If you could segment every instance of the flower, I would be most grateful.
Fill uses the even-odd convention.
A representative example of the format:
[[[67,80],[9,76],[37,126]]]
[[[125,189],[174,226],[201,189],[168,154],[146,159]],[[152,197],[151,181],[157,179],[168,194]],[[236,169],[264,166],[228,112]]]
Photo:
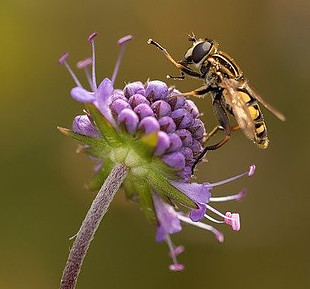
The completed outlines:
[[[236,231],[240,230],[240,221],[239,214],[230,212],[222,213],[209,204],[213,202],[239,200],[245,196],[245,191],[225,197],[212,197],[211,190],[215,187],[229,182],[246,175],[252,176],[256,166],[251,166],[249,171],[240,175],[215,183],[198,183],[190,182],[191,174],[193,165],[203,149],[203,141],[205,134],[205,128],[196,105],[182,96],[177,96],[181,93],[173,87],[168,87],[166,83],[156,80],[143,82],[137,81],[126,84],[124,89],[115,89],[114,85],[127,42],[131,40],[132,36],[125,36],[118,41],[121,50],[111,79],[105,78],[97,85],[95,66],[95,49],[94,40],[98,33],[92,33],[88,39],[92,48],[92,57],[77,62],[77,68],[85,70],[89,86],[89,90],[83,87],[67,62],[68,53],[64,53],[59,60],[59,64],[65,65],[72,77],[76,85],[71,91],[71,96],[77,101],[84,103],[85,108],[84,114],[75,116],[71,130],[59,128],[61,132],[74,138],[80,142],[82,146],[79,150],[84,152],[97,161],[94,176],[87,186],[91,190],[98,190],[116,163],[124,163],[130,170],[126,179],[123,184],[127,197],[139,203],[142,210],[148,219],[157,226],[156,241],[165,241],[169,248],[172,264],[169,268],[174,271],[182,271],[185,267],[177,261],[177,257],[185,249],[181,246],[177,247],[172,243],[171,235],[182,231],[182,222],[213,232],[219,242],[223,241],[222,233],[210,225],[203,222],[204,219],[229,225]],[[211,217],[210,213],[217,215],[220,220]]]

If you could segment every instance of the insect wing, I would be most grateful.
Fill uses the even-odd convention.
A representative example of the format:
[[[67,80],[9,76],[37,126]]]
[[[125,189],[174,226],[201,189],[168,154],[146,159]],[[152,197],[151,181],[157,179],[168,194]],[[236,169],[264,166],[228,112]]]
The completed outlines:
[[[252,88],[251,88],[249,84],[245,82],[243,85],[244,89],[254,98],[258,101],[264,106],[271,112],[279,119],[282,121],[285,121],[285,117],[281,112],[271,105],[266,101]]]
[[[254,140],[255,136],[255,126],[253,121],[249,110],[245,102],[242,98],[238,92],[233,86],[229,79],[224,79],[221,83],[221,85],[224,89],[224,93],[227,103],[231,105],[233,112],[235,118],[238,124],[245,134],[249,139]]]

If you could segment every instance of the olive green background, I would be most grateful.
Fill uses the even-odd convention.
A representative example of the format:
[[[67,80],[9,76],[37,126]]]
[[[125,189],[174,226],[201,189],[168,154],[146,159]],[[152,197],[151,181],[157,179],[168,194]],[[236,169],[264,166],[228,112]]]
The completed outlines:
[[[268,150],[259,150],[239,132],[234,134],[231,141],[221,149],[208,155],[208,163],[200,165],[196,180],[214,182],[242,172],[253,162],[258,166],[256,175],[216,189],[213,194],[222,195],[248,187],[248,196],[241,203],[226,203],[216,208],[241,212],[242,230],[236,233],[226,226],[219,227],[225,234],[225,242],[219,245],[212,234],[196,228],[187,227],[173,238],[176,243],[185,244],[186,250],[179,260],[187,266],[183,273],[168,272],[169,261],[166,245],[154,242],[155,228],[149,225],[136,204],[127,201],[122,192],[118,194],[96,235],[84,264],[77,288],[232,288],[310,288],[309,178],[309,46],[310,2],[277,0],[263,1],[203,1],[199,0],[149,1],[75,1],[1,0],[0,7],[1,140],[0,259],[0,289],[57,289],[71,243],[68,238],[76,233],[94,196],[84,190],[83,185],[91,176],[92,164],[86,157],[75,153],[75,142],[59,134],[56,125],[70,127],[73,117],[81,112],[83,106],[71,99],[69,92],[74,83],[64,68],[57,65],[57,60],[63,51],[71,51],[70,64],[90,55],[90,48],[86,40],[91,32],[98,31],[99,35],[96,39],[98,78],[110,77],[119,49],[116,44],[117,39],[128,34],[134,34],[134,40],[128,45],[116,84],[120,88],[127,82],[149,78],[165,80],[166,73],[177,74],[177,70],[153,47],[147,45],[146,40],[151,37],[165,46],[176,59],[181,59],[189,45],[186,34],[194,31],[197,36],[213,38],[220,42],[222,50],[228,52],[240,65],[246,76],[263,97],[286,114],[287,120],[284,124],[263,108],[272,144]],[[196,101],[200,109],[205,115],[206,125],[209,130],[216,124],[209,99]],[[179,89],[187,91],[200,86],[200,81],[192,80],[181,82],[169,80],[170,85],[176,84]]]

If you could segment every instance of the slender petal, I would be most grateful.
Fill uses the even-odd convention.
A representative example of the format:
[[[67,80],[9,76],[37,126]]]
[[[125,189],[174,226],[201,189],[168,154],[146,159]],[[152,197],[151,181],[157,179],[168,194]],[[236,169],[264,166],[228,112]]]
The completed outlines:
[[[76,100],[80,102],[86,103],[90,103],[94,101],[95,100],[95,96],[94,93],[88,91],[81,87],[74,87],[73,89],[72,87],[71,93],[70,93],[72,97]]]

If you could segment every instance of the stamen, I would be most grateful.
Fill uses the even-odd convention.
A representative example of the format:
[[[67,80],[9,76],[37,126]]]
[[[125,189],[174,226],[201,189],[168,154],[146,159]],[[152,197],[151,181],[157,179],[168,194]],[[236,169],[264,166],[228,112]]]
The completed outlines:
[[[66,52],[65,53],[64,52],[60,58],[59,57],[58,63],[61,65],[65,65],[66,68],[69,72],[74,81],[78,87],[82,87],[82,86],[77,77],[74,73],[70,66],[69,65],[66,60],[68,58],[69,54],[70,53]]]
[[[252,166],[251,164],[248,174],[248,176],[250,176],[254,175],[256,168],[257,167],[253,164]]]
[[[182,264],[171,264],[170,266],[169,264],[169,268],[172,272],[173,271],[179,272],[184,270],[184,265]]]
[[[204,223],[200,222],[193,222],[190,218],[183,216],[179,214],[178,217],[179,219],[185,223],[187,223],[197,227],[203,229],[210,231],[215,235],[218,242],[222,243],[224,239],[223,234],[219,231],[213,227]]]
[[[119,39],[117,43],[121,46],[121,49],[115,66],[111,80],[112,84],[113,85],[116,79],[120,66],[121,61],[123,57],[125,49],[127,42],[131,40],[132,39],[132,35],[128,35]]]
[[[172,253],[176,256],[177,256],[183,253],[185,249],[184,246],[179,246],[175,247]],[[172,255],[170,251],[169,253],[169,257],[172,257]]]
[[[226,216],[217,210],[210,206],[211,205],[206,204],[207,209],[211,211],[216,214],[225,219]]]
[[[242,191],[237,194],[232,195],[223,197],[211,197],[210,200],[212,202],[221,202],[235,200],[239,201],[245,197],[247,193],[247,191],[248,190],[244,189]]]
[[[97,32],[93,32],[88,38],[88,42],[90,42],[92,46],[92,85],[94,92],[97,90],[96,76],[95,71],[95,50],[94,39],[97,35]]]
[[[169,255],[172,258],[173,264],[170,265],[169,268],[172,271],[181,271],[184,269],[184,265],[183,264],[179,264],[176,257],[177,257],[178,254],[175,253],[178,253],[178,248],[175,249],[175,248],[174,244],[173,244],[169,234],[166,234],[166,238],[165,239],[168,246],[170,252]],[[179,250],[180,252],[180,249]]]
[[[128,35],[126,36],[125,36],[119,39],[117,43],[120,45],[122,45],[130,41],[133,37],[132,35]]]
[[[83,67],[89,84],[92,90],[95,91],[95,87],[94,89],[92,81],[91,78],[91,76],[89,71],[88,66],[92,64],[92,62],[91,58],[86,58],[86,59],[79,61],[76,66],[78,67],[76,68],[83,69]]]
[[[91,58],[85,58],[87,59],[80,60],[76,65],[78,69],[82,69],[88,67],[92,62]]]
[[[225,184],[235,180],[242,177],[246,175],[251,176],[254,174],[256,166],[255,165],[251,165],[249,169],[250,170],[246,172],[230,178],[214,183],[210,184],[211,188],[212,187]]]
[[[64,63],[68,57],[70,55],[68,54],[70,53],[66,52],[62,54],[58,61],[59,65],[65,64]]]
[[[93,32],[93,33],[89,35],[88,40],[89,43],[90,41],[90,44],[97,35],[97,32]]]
[[[204,217],[209,220],[215,223],[219,223],[220,224],[224,223],[224,221],[217,220],[206,214],[205,213]]]
[[[226,224],[230,225],[234,231],[239,231],[240,229],[240,215],[237,213],[226,212],[224,220]]]

